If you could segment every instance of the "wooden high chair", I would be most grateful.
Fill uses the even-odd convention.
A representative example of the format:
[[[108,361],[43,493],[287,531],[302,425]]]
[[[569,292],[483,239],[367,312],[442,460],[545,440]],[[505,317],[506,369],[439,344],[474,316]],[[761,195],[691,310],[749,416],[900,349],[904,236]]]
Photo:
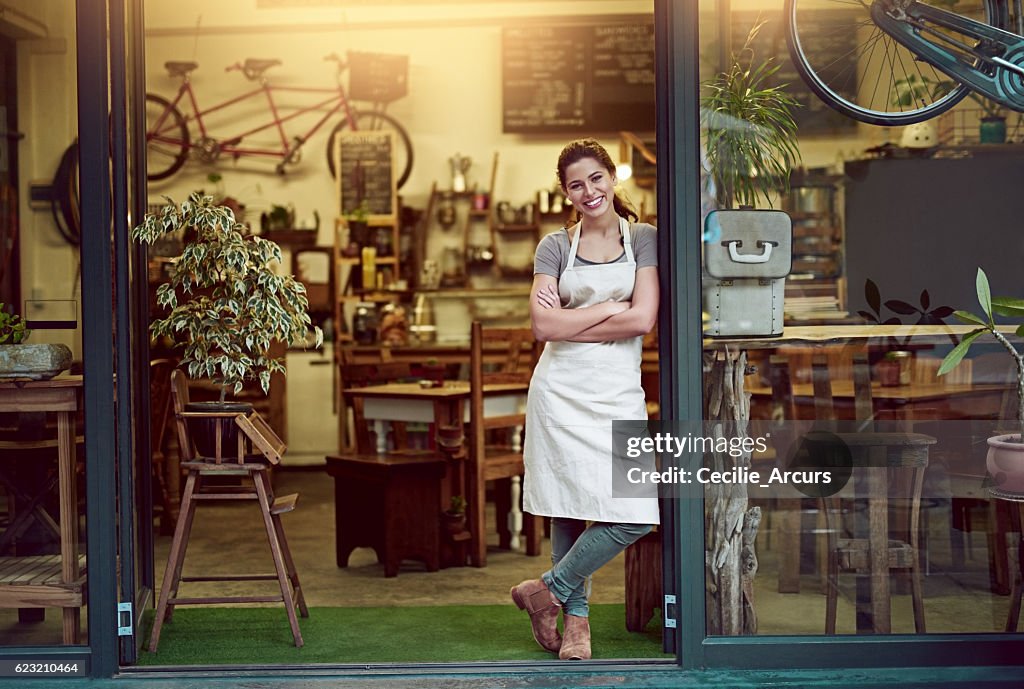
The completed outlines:
[[[473,566],[486,566],[486,532],[484,512],[487,481],[495,481],[495,501],[500,547],[511,548],[514,528],[518,515],[522,516],[526,555],[540,555],[540,542],[543,532],[541,517],[519,512],[520,478],[525,472],[520,432],[525,424],[525,412],[497,417],[485,416],[483,388],[488,383],[529,383],[538,348],[530,330],[526,328],[484,328],[480,322],[472,322],[471,332],[469,465],[467,475],[468,524],[472,535],[470,561]],[[508,347],[508,358],[495,370],[485,370],[483,351],[496,346]],[[509,433],[504,442],[494,442],[494,430],[504,429]],[[505,515],[510,515],[509,524],[505,524]]]
[[[150,652],[156,652],[163,623],[172,618],[174,606],[195,604],[284,602],[296,648],[301,647],[303,642],[295,611],[297,605],[302,617],[308,617],[308,610],[279,515],[294,510],[298,495],[294,494],[275,498],[267,470],[271,465],[279,463],[286,446],[258,413],[186,412],[188,400],[187,378],[181,370],[174,370],[171,375],[172,396],[181,457],[181,466],[187,470],[186,482],[157,605],[149,646]],[[275,568],[275,574],[257,574],[182,576],[184,557],[198,501],[209,500],[256,500],[262,516]],[[275,580],[279,583],[280,593],[276,595],[181,597],[178,592],[180,582]],[[204,419],[216,420],[214,457],[199,456],[188,426],[188,419]],[[253,487],[241,486],[202,485],[205,477],[226,475],[242,477],[251,481]],[[237,429],[235,447],[228,447],[225,438],[233,427]]]

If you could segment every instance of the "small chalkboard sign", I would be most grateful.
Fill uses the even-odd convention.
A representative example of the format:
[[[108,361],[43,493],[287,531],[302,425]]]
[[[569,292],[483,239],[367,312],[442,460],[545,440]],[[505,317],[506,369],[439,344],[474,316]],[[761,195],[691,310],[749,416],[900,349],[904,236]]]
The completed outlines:
[[[361,131],[342,131],[336,139],[336,169],[340,171],[337,178],[340,216],[347,216],[364,204],[369,212],[369,224],[383,224],[396,222],[397,216],[396,182],[394,174],[394,134],[390,131]]]

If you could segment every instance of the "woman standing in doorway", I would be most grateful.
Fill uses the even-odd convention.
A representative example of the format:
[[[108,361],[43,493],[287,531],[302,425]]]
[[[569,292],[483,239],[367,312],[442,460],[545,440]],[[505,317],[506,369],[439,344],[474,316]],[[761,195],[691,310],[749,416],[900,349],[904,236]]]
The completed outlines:
[[[534,336],[547,343],[532,377],[528,398],[525,447],[524,511],[551,518],[552,567],[538,579],[524,581],[510,591],[516,606],[529,612],[535,641],[564,660],[591,658],[587,592],[590,575],[652,529],[659,520],[657,496],[620,497],[613,494],[612,420],[648,418],[639,376],[643,337],[656,323],[659,300],[655,228],[637,221],[637,215],[616,194],[615,165],[606,150],[592,138],[569,143],[559,155],[557,171],[561,188],[578,213],[579,223],[544,237],[537,247],[530,308]],[[564,639],[556,628],[559,609],[564,613]]]

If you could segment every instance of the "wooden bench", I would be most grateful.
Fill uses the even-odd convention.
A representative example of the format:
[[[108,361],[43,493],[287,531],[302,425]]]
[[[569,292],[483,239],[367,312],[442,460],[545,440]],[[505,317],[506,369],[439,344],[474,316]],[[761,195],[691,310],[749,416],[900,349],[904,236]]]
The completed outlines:
[[[0,608],[44,608],[48,607],[79,608],[84,604],[84,593],[86,577],[85,555],[78,555],[78,577],[73,581],[64,583],[62,575],[62,559],[60,554],[46,555],[0,557]]]

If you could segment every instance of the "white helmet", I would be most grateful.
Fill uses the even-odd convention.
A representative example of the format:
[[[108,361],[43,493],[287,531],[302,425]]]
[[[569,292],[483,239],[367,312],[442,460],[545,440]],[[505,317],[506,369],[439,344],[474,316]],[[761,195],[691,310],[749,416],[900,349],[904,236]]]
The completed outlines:
[[[926,120],[926,121],[905,126],[903,129],[900,144],[903,148],[930,148],[938,145],[938,138],[937,125],[934,120]]]

